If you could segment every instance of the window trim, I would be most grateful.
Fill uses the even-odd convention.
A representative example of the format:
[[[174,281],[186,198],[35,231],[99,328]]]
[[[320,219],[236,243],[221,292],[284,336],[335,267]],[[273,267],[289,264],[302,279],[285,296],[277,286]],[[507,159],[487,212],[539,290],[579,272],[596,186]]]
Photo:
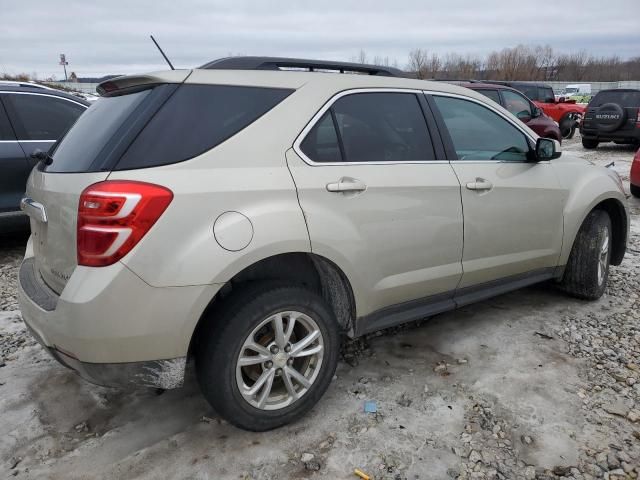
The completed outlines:
[[[530,149],[534,149],[537,139],[521,127],[526,125],[516,118],[508,118],[514,116],[507,111],[508,115],[495,108],[487,103],[475,98],[455,93],[425,90],[423,93],[431,98],[432,102],[435,103],[433,97],[438,96],[451,97],[473,102],[492,111],[504,119],[525,136],[529,143]],[[443,130],[443,141],[447,151],[455,151],[453,143],[440,112],[437,109],[434,113],[438,124],[439,130]],[[513,164],[517,163],[521,164],[533,162],[526,161],[486,160],[460,160],[457,158],[449,158],[448,162],[463,162],[466,164],[483,163],[509,163]],[[549,159],[536,162],[538,164],[543,164],[550,163]]]
[[[324,166],[372,165],[422,164],[444,164],[449,163],[449,160],[422,160],[400,161],[378,161],[356,162],[340,161],[342,162],[316,162],[309,158],[301,149],[301,143],[328,110],[332,107],[335,102],[341,98],[349,95],[365,93],[406,93],[416,95],[419,107],[422,112],[423,106],[420,101],[420,96],[424,94],[424,91],[420,89],[396,88],[382,88],[357,88],[345,90],[337,93],[330,98],[315,114],[295,139],[292,147],[295,152],[304,162],[313,167]],[[434,142],[433,137],[435,132],[431,132],[430,126],[427,118],[425,118],[425,125],[436,156],[439,153]]]
[[[26,95],[43,96],[50,97],[55,99],[64,100],[82,107],[84,109],[83,114],[89,107],[89,106],[71,99],[65,97],[60,95],[55,95],[47,93],[33,92],[0,91],[0,95]],[[41,142],[48,142],[50,143],[58,141],[55,139],[42,139],[36,140],[28,139],[22,139],[18,138],[18,133],[11,119],[8,109],[6,109],[8,118],[16,136],[16,140],[10,140],[0,141],[0,143],[15,143],[34,142],[32,143]]]

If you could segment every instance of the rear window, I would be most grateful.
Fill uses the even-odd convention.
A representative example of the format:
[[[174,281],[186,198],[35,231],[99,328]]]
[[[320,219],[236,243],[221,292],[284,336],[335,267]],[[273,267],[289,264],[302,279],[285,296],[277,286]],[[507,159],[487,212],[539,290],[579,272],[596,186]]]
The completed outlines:
[[[167,101],[137,137],[119,161],[115,169],[122,170],[142,168],[176,163],[199,155],[221,143],[251,124],[294,91],[289,89],[212,85],[182,85]]]
[[[591,101],[589,105],[596,107],[608,103],[616,103],[623,107],[640,107],[640,91],[627,90],[629,91],[603,91],[598,93]]]
[[[140,92],[121,96],[101,98],[88,108],[73,127],[61,141],[53,153],[53,163],[45,168],[47,172],[83,172],[91,170],[91,165],[115,132],[149,94],[152,90],[146,90]]]

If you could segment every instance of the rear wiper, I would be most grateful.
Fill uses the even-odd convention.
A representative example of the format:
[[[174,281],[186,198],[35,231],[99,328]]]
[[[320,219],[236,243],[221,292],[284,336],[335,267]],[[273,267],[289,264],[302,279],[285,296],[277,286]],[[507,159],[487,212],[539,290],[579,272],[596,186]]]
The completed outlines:
[[[30,157],[41,162],[46,166],[47,166],[51,165],[53,161],[53,157],[50,156],[48,152],[43,151],[39,149],[35,149],[30,155]]]

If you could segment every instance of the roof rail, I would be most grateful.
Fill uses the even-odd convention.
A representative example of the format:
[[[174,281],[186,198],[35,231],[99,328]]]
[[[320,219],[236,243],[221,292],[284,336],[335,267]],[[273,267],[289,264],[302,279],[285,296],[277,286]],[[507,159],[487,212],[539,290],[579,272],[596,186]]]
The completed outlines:
[[[245,56],[240,56],[236,57],[229,57],[218,59],[203,65],[197,68],[203,69],[260,70],[272,70],[303,69],[309,71],[335,71],[341,73],[356,73],[381,76],[406,77],[406,73],[399,69],[391,67],[345,62],[339,62],[320,60],[313,60],[292,58]]]

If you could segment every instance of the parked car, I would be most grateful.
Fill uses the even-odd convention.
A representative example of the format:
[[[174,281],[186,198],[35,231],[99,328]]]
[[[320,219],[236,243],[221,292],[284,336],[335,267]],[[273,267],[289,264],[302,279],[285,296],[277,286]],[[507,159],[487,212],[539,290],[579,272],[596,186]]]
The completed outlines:
[[[457,85],[469,88],[482,94],[504,107],[533,130],[541,137],[554,139],[560,142],[562,141],[562,136],[558,124],[546,114],[522,93],[516,90],[506,86],[495,84],[490,84],[475,82],[456,82]]]
[[[338,361],[340,335],[357,336],[452,309],[537,282],[554,280],[576,297],[596,300],[605,290],[610,264],[619,265],[625,253],[630,218],[621,180],[613,170],[561,154],[557,141],[541,138],[509,112],[477,92],[452,85],[406,78],[393,68],[307,60],[237,57],[212,62],[196,69],[116,78],[100,84],[101,98],[83,115],[51,154],[53,161],[33,169],[22,204],[31,219],[32,233],[19,274],[19,299],[22,315],[32,334],[56,359],[92,382],[108,385],[136,384],[168,389],[181,386],[188,358],[192,360],[203,393],[219,415],[241,428],[258,431],[271,429],[300,418],[319,400],[331,382]]]
[[[597,148],[598,143],[612,141],[619,144],[631,144],[640,145],[640,90],[630,89],[613,89],[599,91],[588,105],[583,123],[580,128],[583,147],[590,149]]]
[[[640,147],[634,157],[631,168],[630,175],[630,190],[632,195],[640,198]]]
[[[56,140],[62,136],[85,110],[89,103],[53,89],[34,87],[27,83],[18,85],[4,82],[0,86],[0,231],[6,232],[28,227],[28,219],[20,209],[20,200],[24,194],[29,173],[37,161],[29,156],[36,149],[47,151]]]
[[[486,81],[489,83],[493,83],[505,85],[520,91],[533,101],[535,105],[542,109],[547,116],[558,122],[563,138],[572,138],[581,121],[585,111],[585,107],[576,104],[575,100],[568,100],[564,98],[556,99],[552,86],[542,83],[535,83],[511,81]]]

